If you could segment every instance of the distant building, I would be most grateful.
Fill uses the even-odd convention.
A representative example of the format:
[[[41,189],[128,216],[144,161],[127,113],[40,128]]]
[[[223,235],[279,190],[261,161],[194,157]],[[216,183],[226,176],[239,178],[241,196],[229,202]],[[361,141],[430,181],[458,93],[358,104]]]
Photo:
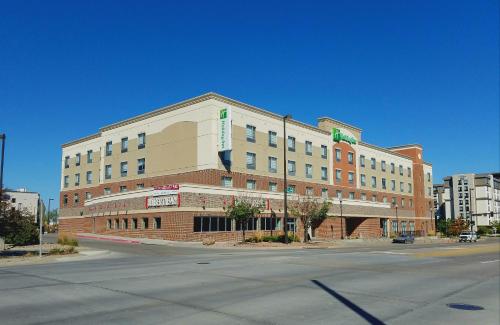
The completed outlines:
[[[500,173],[471,174],[460,174],[448,176],[443,179],[444,184],[434,184],[434,204],[436,215],[442,217],[453,220],[457,218],[472,219],[477,226],[486,226],[495,221],[500,221]]]
[[[40,194],[35,192],[29,192],[24,187],[15,191],[7,190],[3,192],[3,201],[9,202],[11,210],[25,211],[31,214],[35,217],[35,222],[38,222],[38,218],[44,213],[45,209],[43,202],[40,198]]]

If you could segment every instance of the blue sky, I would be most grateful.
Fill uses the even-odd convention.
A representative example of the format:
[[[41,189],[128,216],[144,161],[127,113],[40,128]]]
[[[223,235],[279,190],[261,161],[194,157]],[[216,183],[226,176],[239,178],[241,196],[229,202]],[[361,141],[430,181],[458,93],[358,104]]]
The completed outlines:
[[[433,163],[435,181],[453,173],[499,171],[499,9],[497,1],[430,1],[423,1],[206,1],[1,1],[0,6],[0,131],[7,134],[4,186],[15,188],[22,187],[41,192],[43,199],[59,197],[61,144],[98,131],[99,127],[169,104],[211,91],[278,113],[290,113],[297,119],[315,125],[317,117],[328,116],[363,128],[363,141],[382,146],[416,143],[424,145],[424,159]]]

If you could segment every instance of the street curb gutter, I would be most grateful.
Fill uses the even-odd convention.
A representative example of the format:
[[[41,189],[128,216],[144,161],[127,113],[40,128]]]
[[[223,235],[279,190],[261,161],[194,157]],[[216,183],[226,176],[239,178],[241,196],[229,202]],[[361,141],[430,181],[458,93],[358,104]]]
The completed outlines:
[[[137,240],[126,239],[112,238],[97,236],[93,236],[77,234],[78,239],[79,238],[88,239],[99,240],[115,242],[123,243],[136,244],[141,244],[141,242]]]

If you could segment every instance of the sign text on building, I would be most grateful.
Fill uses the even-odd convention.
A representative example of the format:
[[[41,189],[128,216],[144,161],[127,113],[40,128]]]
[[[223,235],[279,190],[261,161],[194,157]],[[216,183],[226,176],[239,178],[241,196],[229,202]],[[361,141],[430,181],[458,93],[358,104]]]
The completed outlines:
[[[179,192],[179,188],[180,188],[179,184],[166,184],[168,185],[154,187],[153,196],[160,196],[176,194]]]
[[[160,196],[148,197],[147,200],[147,208],[152,207],[174,206],[177,206],[178,202],[178,196],[176,195],[167,195],[165,196]]]
[[[356,144],[357,142],[357,140],[353,137],[346,134],[342,133],[340,129],[336,128],[332,128],[332,133],[333,141],[337,142],[344,141],[349,143],[350,144]]]
[[[219,111],[218,130],[218,151],[225,151],[232,150],[232,123],[231,108],[224,108]]]

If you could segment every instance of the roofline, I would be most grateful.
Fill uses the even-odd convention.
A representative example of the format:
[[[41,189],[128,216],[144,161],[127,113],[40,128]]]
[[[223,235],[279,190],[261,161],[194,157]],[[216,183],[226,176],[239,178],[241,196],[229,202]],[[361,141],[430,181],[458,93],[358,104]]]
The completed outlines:
[[[432,166],[432,163],[424,161],[423,164],[430,166]]]
[[[36,194],[40,196],[40,193],[39,192],[25,191],[16,191],[18,190],[9,191],[3,190],[3,193],[23,193],[32,194]]]
[[[401,149],[406,148],[417,147],[423,150],[423,149],[422,145],[418,144],[408,144],[406,145],[402,145],[390,147],[386,148],[390,150],[395,149]]]
[[[414,160],[410,157],[402,154],[397,153],[385,148],[363,142],[362,143],[360,140],[359,145],[363,145],[371,148],[374,149],[382,151],[386,153],[401,157],[412,161]]]
[[[328,120],[339,124],[348,128],[350,128],[360,132],[362,132],[362,129],[351,125],[334,119],[329,117],[319,117],[317,120],[319,121]]]
[[[101,132],[99,132],[85,137],[62,144],[62,148],[65,148],[76,144],[90,140],[95,139],[101,136]]]

